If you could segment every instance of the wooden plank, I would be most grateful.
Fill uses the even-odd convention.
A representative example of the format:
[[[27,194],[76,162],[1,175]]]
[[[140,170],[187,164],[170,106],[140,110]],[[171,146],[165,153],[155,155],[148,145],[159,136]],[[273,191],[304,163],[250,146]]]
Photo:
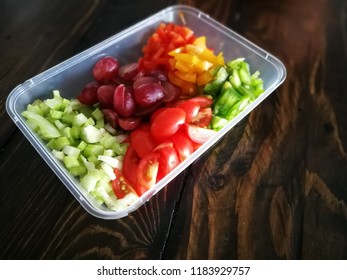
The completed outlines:
[[[181,205],[173,225],[166,258],[191,259],[207,258],[212,259],[316,259],[345,259],[347,255],[346,240],[347,219],[346,212],[347,194],[345,188],[347,170],[345,149],[347,140],[345,111],[347,100],[343,93],[346,68],[345,42],[346,34],[345,24],[346,6],[343,1],[271,1],[234,1],[233,7],[238,7],[229,18],[234,18],[228,25],[244,36],[280,58],[285,63],[288,72],[286,82],[250,115],[245,126],[234,129],[214,148],[195,170],[201,170],[198,175],[191,175],[187,178],[188,186],[182,196]],[[205,11],[208,4],[204,3]]]
[[[5,137],[0,156],[0,164],[1,176],[0,189],[3,194],[0,198],[0,258],[5,259],[160,259],[165,245],[176,203],[179,196],[182,176],[164,189],[137,211],[122,219],[114,221],[103,220],[92,217],[82,208],[17,129],[10,133],[8,127],[0,133]],[[19,38],[11,37],[11,44],[21,44],[32,37],[31,44],[41,48],[30,49],[21,64],[12,69],[9,60],[1,69],[9,83],[3,87],[8,89],[14,84],[54,64],[59,61],[104,39],[138,20],[163,8],[167,1],[159,1],[155,6],[143,5],[141,10],[132,10],[138,5],[129,1],[126,5],[123,1],[111,1],[101,5],[100,1],[66,3],[62,1],[49,2],[36,0],[35,4],[22,2],[23,12],[18,11],[10,3],[6,3],[9,10],[7,19],[12,30],[19,34]],[[15,48],[7,53],[14,61],[18,60],[19,47]],[[25,36],[20,30],[25,25],[30,25]],[[40,34],[43,25],[45,29]],[[63,6],[58,9],[59,3]],[[33,20],[38,16],[38,21]],[[28,10],[24,9],[28,5]]]

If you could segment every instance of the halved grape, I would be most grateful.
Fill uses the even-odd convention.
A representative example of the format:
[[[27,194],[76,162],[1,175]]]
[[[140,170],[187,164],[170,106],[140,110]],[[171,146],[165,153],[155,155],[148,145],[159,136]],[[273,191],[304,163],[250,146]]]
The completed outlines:
[[[140,106],[149,106],[154,104],[160,101],[164,96],[164,91],[161,85],[160,85],[156,83],[148,82],[149,83],[145,83],[134,89],[134,98],[136,103]]]
[[[158,83],[159,85],[159,80],[153,77],[149,76],[143,76],[141,77],[140,77],[134,80],[133,87],[134,90],[138,88],[140,86],[147,83]]]
[[[131,117],[129,118],[119,118],[118,121],[119,126],[125,130],[129,131],[133,130],[138,127],[141,123],[141,118],[139,117]]]
[[[117,114],[123,117],[129,117],[133,115],[135,110],[135,104],[132,92],[129,88],[127,88],[122,84],[117,86],[114,92],[113,101],[113,107]]]
[[[105,121],[111,125],[115,129],[118,124],[118,116],[116,112],[114,110],[110,109],[107,108],[102,110],[104,117]]]
[[[174,101],[180,94],[181,91],[180,88],[179,88],[173,84],[167,81],[165,83],[165,81],[161,83],[161,84],[164,90],[164,96],[162,100],[165,103]]]
[[[99,87],[97,91],[97,96],[99,103],[102,108],[113,108],[113,98],[116,85],[103,85]]]
[[[139,72],[139,67],[138,63],[134,62],[135,63],[130,63],[125,65],[121,67],[120,67],[118,75],[126,80],[132,80],[136,77]]]
[[[97,82],[93,81],[93,82],[88,83],[82,90],[78,97],[77,98],[82,104],[91,105],[92,105],[98,102],[97,91],[100,86],[101,85]]]

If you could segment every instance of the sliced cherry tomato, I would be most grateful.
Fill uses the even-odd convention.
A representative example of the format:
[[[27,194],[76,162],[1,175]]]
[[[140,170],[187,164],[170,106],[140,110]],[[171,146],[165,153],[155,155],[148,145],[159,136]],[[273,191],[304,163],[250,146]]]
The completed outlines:
[[[185,122],[186,114],[184,110],[180,108],[166,108],[160,112],[153,121],[151,127],[151,134],[156,141],[160,143],[169,138],[176,133],[180,126]]]
[[[159,161],[159,165],[157,177],[157,181],[161,180],[164,177],[169,173],[177,166],[179,165],[180,161],[178,155],[176,151],[177,150],[172,147],[167,147],[169,146],[156,150],[160,155]]]
[[[150,117],[150,124],[151,126],[153,122],[159,114],[167,109],[166,107],[163,107],[159,108],[152,113]]]
[[[112,182],[112,188],[115,194],[118,199],[122,199],[126,194],[133,191],[133,189],[130,184],[126,179],[122,173],[118,168],[115,168],[114,171],[116,177]]]
[[[136,186],[137,182],[137,178],[136,173],[137,168],[141,159],[136,152],[131,143],[128,147],[126,152],[124,156],[123,163],[122,171],[124,176],[127,180],[132,186]]]
[[[216,134],[216,131],[209,129],[196,126],[188,124],[184,124],[183,126],[182,124],[182,129],[185,131],[188,136],[194,143],[201,144],[205,143],[208,140],[214,135]]]
[[[138,128],[133,131],[132,131],[130,136],[132,145],[135,150],[140,157],[143,158],[153,151],[153,150],[156,146],[156,144],[154,140],[151,135],[149,128],[147,129],[140,127],[142,128]]]
[[[140,196],[145,193],[145,192],[149,189],[145,187],[138,182],[137,182],[136,186],[134,188],[135,191],[138,196]]]
[[[195,125],[200,127],[207,128],[210,123],[212,119],[212,109],[210,108],[202,108],[204,109],[200,109],[200,110],[196,116],[191,120],[191,124]]]
[[[138,183],[144,187],[148,189],[154,186],[155,185],[159,167],[159,164],[160,154],[156,152],[154,152],[141,159],[138,165],[137,172],[136,172]]]
[[[200,109],[200,108],[199,104],[189,99],[190,100],[185,101],[181,103],[176,107],[181,108],[185,111],[186,114],[186,118],[185,121],[186,123],[190,123],[197,115]]]
[[[190,139],[183,131],[180,130],[176,132],[171,138],[173,142],[173,145],[177,152],[180,160],[181,161],[185,160],[187,157],[193,153],[194,149],[192,141]]]
[[[213,103],[213,99],[212,96],[207,95],[205,96],[200,96],[192,97],[190,100],[195,102],[199,104],[200,106],[200,108],[204,108],[211,107]]]

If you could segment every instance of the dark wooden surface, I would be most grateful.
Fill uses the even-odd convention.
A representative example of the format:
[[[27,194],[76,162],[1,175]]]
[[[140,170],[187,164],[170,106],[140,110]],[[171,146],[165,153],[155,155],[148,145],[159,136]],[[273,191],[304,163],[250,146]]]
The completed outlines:
[[[52,0],[14,1],[0,0],[0,7],[0,215],[0,259],[347,259],[347,93],[346,89],[347,69],[347,0],[300,0],[164,1],[114,1],[80,0],[72,1]],[[186,171],[137,211],[122,219],[110,221],[94,218],[83,209],[40,157],[9,118],[5,109],[5,100],[14,87],[29,78],[168,6],[177,3],[195,6],[275,55],[283,61],[287,69],[287,78],[282,86]]]

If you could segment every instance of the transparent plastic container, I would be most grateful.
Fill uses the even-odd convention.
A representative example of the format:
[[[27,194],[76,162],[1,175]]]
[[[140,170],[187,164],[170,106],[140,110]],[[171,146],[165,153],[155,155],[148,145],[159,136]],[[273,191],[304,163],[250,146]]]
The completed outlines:
[[[6,109],[11,118],[45,161],[84,208],[91,214],[102,219],[115,219],[123,217],[141,206],[198,158],[258,105],[282,83],[286,76],[286,70],[283,64],[274,56],[211,18],[206,14],[192,7],[181,5],[175,5],[167,8],[157,13],[96,45],[17,86],[7,98]],[[260,71],[264,84],[265,91],[250,105],[246,109],[230,122],[164,178],[148,191],[134,204],[128,208],[117,212],[109,210],[106,206],[98,204],[80,185],[77,179],[69,174],[61,162],[57,161],[44,142],[26,124],[25,120],[20,113],[25,110],[27,105],[37,99],[52,98],[52,91],[56,89],[60,91],[61,95],[66,98],[76,98],[85,84],[93,80],[91,69],[97,60],[106,55],[117,57],[122,64],[136,61],[141,55],[141,48],[149,37],[162,22],[172,22],[180,25],[184,24],[194,31],[195,36],[206,36],[208,46],[214,49],[216,53],[223,52],[226,61],[243,56],[250,65],[252,71]]]

